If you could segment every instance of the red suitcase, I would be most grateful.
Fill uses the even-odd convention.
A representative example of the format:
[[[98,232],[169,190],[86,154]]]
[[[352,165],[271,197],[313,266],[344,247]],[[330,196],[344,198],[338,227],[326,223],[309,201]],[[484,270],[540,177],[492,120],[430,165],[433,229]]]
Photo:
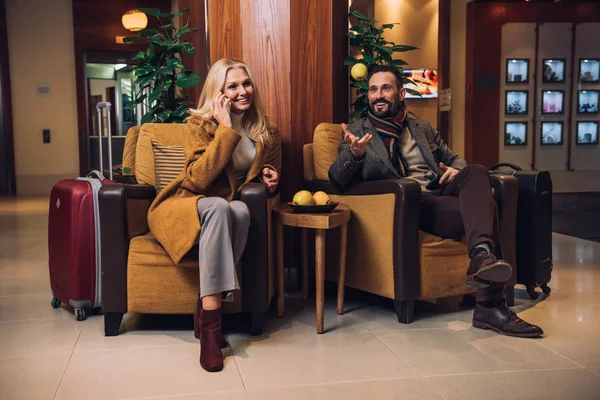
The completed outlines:
[[[65,179],[58,182],[51,191],[49,210],[48,235],[49,266],[50,282],[53,296],[52,307],[57,308],[62,302],[74,308],[76,321],[85,320],[87,312],[101,306],[100,235],[98,204],[98,191],[102,184],[112,182],[111,180],[105,180],[101,173],[95,172],[96,177],[91,177],[92,173],[86,178]],[[97,104],[98,119],[101,133],[102,108],[106,108],[110,122],[110,103],[102,102]],[[112,157],[110,123],[108,129],[108,143],[109,175],[112,180]],[[102,141],[100,136],[99,141],[100,171],[103,171],[102,152]]]

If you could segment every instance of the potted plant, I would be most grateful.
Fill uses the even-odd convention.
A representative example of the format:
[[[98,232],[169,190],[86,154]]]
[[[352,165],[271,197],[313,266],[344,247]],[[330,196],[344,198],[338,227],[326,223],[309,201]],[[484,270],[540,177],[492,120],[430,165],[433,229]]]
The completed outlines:
[[[351,48],[357,53],[357,57],[347,57],[344,65],[353,66],[350,79],[352,87],[356,89],[356,98],[352,105],[354,110],[350,115],[351,119],[367,114],[368,100],[367,94],[368,84],[365,79],[370,67],[374,65],[388,65],[397,68],[399,72],[403,74],[403,66],[407,64],[403,59],[393,57],[397,54],[418,49],[414,46],[395,44],[384,39],[383,35],[386,30],[391,30],[395,24],[384,24],[378,27],[377,21],[366,17],[356,10],[350,10],[349,15],[357,18],[358,23],[350,28],[348,35]],[[407,92],[420,96],[419,92],[413,89],[406,88]],[[403,83],[415,83],[404,76]]]
[[[125,37],[123,42],[128,43],[138,40],[144,40],[148,44],[148,48],[135,54],[132,60],[140,63],[135,69],[136,78],[135,83],[139,89],[131,107],[143,103],[148,107],[148,111],[141,117],[140,125],[149,122],[182,123],[186,115],[186,110],[193,105],[186,90],[199,84],[202,80],[198,75],[191,71],[185,69],[182,59],[183,54],[191,56],[196,55],[196,50],[192,43],[183,39],[186,35],[198,29],[189,27],[189,6],[181,9],[179,13],[164,13],[154,8],[141,8],[137,10],[158,19],[159,27],[143,29],[136,35]],[[179,18],[178,28],[174,22],[174,18]]]

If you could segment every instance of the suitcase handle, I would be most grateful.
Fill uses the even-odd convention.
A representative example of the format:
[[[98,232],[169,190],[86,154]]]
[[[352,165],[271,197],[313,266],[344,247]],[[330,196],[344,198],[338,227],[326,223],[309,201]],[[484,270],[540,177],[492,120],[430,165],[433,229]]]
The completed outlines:
[[[99,150],[100,170],[102,174],[104,173],[103,166],[103,156],[102,133],[102,108],[106,108],[107,112],[107,133],[108,145],[109,179],[112,180],[113,178],[112,165],[112,140],[110,118],[111,108],[112,106],[110,102],[100,102],[96,104],[96,109],[98,114]]]
[[[514,164],[510,163],[497,163],[490,167],[490,170],[496,170],[500,168],[501,167],[508,167],[516,171],[521,171],[522,169],[522,168]]]

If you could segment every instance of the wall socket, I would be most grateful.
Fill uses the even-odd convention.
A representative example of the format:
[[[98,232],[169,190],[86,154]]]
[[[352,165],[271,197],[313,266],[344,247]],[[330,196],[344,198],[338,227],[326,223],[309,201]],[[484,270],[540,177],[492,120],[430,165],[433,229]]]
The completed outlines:
[[[51,142],[50,131],[49,129],[44,129],[43,132],[43,143],[49,143]]]

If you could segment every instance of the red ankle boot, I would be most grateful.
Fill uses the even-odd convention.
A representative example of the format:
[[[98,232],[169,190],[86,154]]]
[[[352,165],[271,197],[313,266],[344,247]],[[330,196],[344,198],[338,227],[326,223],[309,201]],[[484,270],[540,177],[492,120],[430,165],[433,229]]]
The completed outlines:
[[[194,313],[193,321],[194,325],[194,336],[196,339],[200,339],[201,323],[200,315],[202,310],[202,303],[200,299],[197,301],[197,305],[195,310]],[[228,344],[226,337],[222,333],[221,336],[221,349],[227,348]]]
[[[210,372],[215,372],[223,370],[223,355],[221,349],[221,340],[222,336],[221,329],[221,309],[209,310],[201,309],[199,321],[200,323],[200,343],[201,347],[200,362],[201,366],[206,370]]]

